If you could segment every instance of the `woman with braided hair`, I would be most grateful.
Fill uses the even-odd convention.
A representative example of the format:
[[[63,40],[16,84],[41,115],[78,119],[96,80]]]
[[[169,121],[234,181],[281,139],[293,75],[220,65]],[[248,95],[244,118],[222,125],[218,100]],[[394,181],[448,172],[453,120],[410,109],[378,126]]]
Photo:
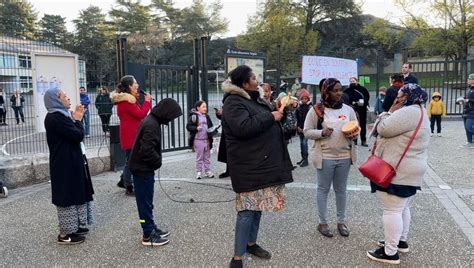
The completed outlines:
[[[328,78],[322,83],[321,90],[321,101],[310,110],[305,120],[303,132],[305,137],[314,141],[313,145],[309,153],[309,157],[314,166],[317,170],[317,189],[316,196],[319,215],[319,220],[318,231],[323,235],[327,237],[333,237],[333,234],[328,225],[327,218],[327,199],[332,183],[335,192],[337,212],[337,228],[341,236],[345,237],[349,236],[349,230],[346,224],[347,181],[351,163],[352,164],[356,162],[356,155],[355,146],[352,145],[352,136],[346,135],[342,132],[342,126],[350,121],[356,121],[357,119],[354,109],[343,103],[342,96],[343,95],[341,82],[334,78]]]

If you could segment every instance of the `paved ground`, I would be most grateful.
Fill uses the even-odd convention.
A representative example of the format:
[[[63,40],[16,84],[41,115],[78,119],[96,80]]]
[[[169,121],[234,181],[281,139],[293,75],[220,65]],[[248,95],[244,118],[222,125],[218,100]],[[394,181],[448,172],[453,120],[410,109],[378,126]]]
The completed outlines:
[[[55,243],[57,232],[57,220],[54,206],[50,202],[50,187],[48,183],[12,190],[9,198],[0,200],[0,266],[49,266],[53,265],[96,266],[100,265],[155,266],[206,266],[221,267],[226,266],[233,252],[233,232],[235,217],[233,202],[210,204],[187,204],[174,202],[167,198],[157,182],[155,189],[155,213],[158,224],[172,231],[170,244],[162,248],[145,248],[139,243],[141,234],[138,222],[135,200],[126,196],[115,185],[119,174],[110,172],[93,177],[96,193],[95,209],[97,222],[85,243],[77,246],[60,246]],[[247,257],[244,263],[249,267],[272,266],[282,267],[305,266],[374,266],[378,264],[367,259],[365,251],[374,248],[376,240],[382,238],[381,209],[376,197],[368,191],[368,183],[354,168],[350,174],[348,210],[351,235],[348,239],[337,236],[331,239],[323,238],[316,230],[317,222],[314,196],[315,190],[315,170],[311,167],[295,169],[295,182],[288,185],[288,207],[283,213],[265,213],[262,221],[259,243],[273,252],[274,256],[269,262]],[[430,152],[430,169],[426,177],[422,192],[418,194],[412,209],[413,218],[410,242],[411,252],[400,257],[404,266],[441,266],[474,267],[473,165],[474,149],[463,149],[458,146],[465,140],[461,122],[445,122],[444,137],[433,137]],[[228,189],[197,185],[193,178],[194,155],[189,152],[166,154],[160,174],[162,187],[174,200],[217,201],[233,200],[234,194],[229,190],[229,180],[209,179],[202,181]],[[299,160],[298,142],[296,138],[289,148],[294,162]],[[335,225],[334,195],[330,194],[330,206],[331,226]],[[225,166],[216,162],[214,153],[213,162],[215,172],[222,172]],[[365,148],[359,148],[360,162],[366,158],[369,151]]]

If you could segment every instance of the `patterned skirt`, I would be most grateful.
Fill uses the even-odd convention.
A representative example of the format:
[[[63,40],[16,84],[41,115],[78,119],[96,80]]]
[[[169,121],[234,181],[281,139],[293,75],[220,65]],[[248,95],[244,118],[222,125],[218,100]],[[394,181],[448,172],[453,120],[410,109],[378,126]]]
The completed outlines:
[[[285,206],[286,189],[285,185],[280,185],[276,186],[273,186],[258,190],[249,192],[237,193],[236,196],[236,208],[237,212],[246,210],[259,211],[266,211],[275,212],[283,210]]]
[[[58,214],[59,227],[61,234],[70,234],[76,232],[80,226],[90,225],[94,223],[93,213],[92,206],[92,202],[88,202],[82,205],[77,205],[66,207],[62,207],[56,206]]]

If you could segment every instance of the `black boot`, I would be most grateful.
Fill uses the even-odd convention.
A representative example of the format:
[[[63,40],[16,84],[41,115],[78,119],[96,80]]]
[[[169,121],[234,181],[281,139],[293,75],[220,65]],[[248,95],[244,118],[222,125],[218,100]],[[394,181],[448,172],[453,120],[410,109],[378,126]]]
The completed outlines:
[[[303,158],[302,164],[301,162],[300,167],[304,167],[308,166],[308,160],[306,157],[304,160]]]

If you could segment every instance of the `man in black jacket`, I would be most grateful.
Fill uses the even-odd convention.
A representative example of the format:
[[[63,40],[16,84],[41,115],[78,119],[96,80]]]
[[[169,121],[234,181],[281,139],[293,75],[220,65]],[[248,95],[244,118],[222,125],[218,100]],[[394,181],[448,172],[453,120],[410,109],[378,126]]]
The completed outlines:
[[[357,114],[361,131],[360,135],[361,141],[361,146],[367,147],[366,139],[366,135],[367,111],[369,105],[370,95],[367,89],[359,84],[357,77],[350,77],[350,86],[344,92],[348,97],[349,104]],[[357,139],[358,138],[354,139],[354,143],[357,144]]]
[[[411,74],[411,71],[412,65],[408,63],[404,63],[402,66],[402,72],[404,79],[404,84],[412,83],[417,84],[418,84],[418,80],[415,76]]]
[[[161,167],[162,163],[161,144],[161,125],[167,125],[169,122],[182,115],[182,111],[177,102],[172,99],[168,98],[162,100],[152,109],[150,113],[142,122],[138,131],[128,163],[133,177],[135,193],[141,226],[143,230],[143,235],[142,244],[146,246],[161,246],[170,242],[166,238],[169,234],[169,232],[158,229],[154,222],[153,215],[154,172]]]

